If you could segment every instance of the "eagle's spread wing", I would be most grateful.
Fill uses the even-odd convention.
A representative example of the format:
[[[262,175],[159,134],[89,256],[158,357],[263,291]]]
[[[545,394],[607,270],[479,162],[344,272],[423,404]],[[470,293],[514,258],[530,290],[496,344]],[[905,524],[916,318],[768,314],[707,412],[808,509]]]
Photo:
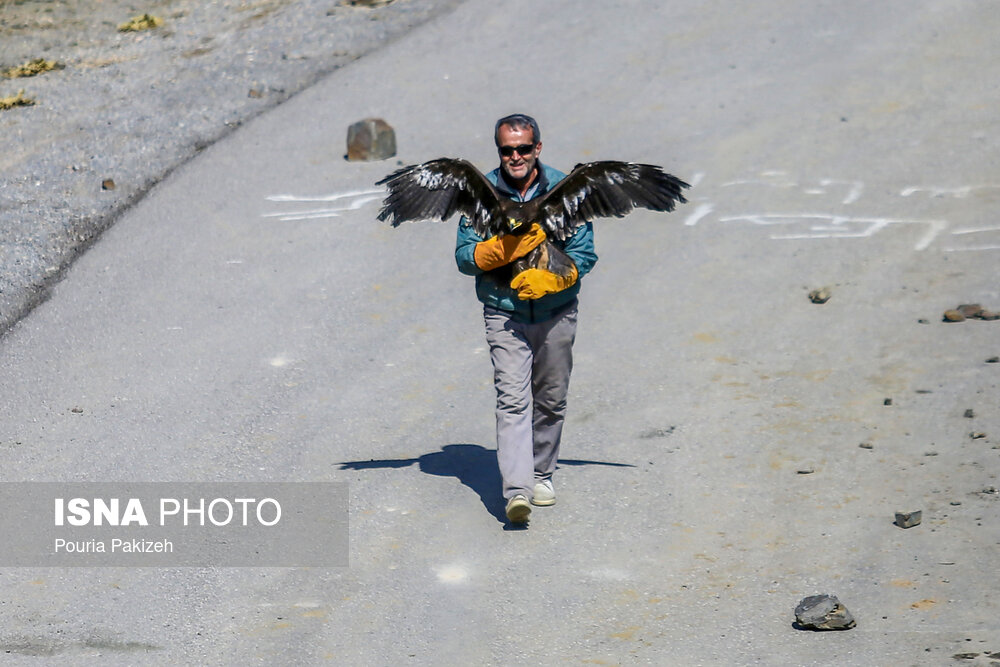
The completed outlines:
[[[570,236],[579,225],[598,217],[622,217],[638,207],[659,211],[672,211],[676,202],[686,202],[681,190],[690,186],[682,180],[664,172],[659,166],[615,161],[600,161],[577,165],[572,172],[545,195],[539,204],[542,215],[542,225],[550,235],[562,240]]]
[[[469,218],[476,233],[485,238],[502,218],[498,193],[481,172],[470,163],[460,159],[441,158],[421,164],[405,167],[378,181],[376,185],[385,185],[389,191],[377,219],[384,221],[389,219],[394,227],[404,222],[422,220],[444,221],[457,212]]]

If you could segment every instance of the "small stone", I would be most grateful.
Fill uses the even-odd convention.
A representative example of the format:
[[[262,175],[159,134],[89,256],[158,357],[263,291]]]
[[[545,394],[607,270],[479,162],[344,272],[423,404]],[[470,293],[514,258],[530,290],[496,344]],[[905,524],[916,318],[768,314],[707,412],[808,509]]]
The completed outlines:
[[[982,439],[986,438],[986,433],[982,432],[971,432],[970,434],[970,438],[975,440],[976,439]]]
[[[989,358],[984,362],[989,363],[1000,363],[1000,356],[994,356]]]
[[[905,529],[913,527],[920,524],[922,519],[922,511],[920,510],[910,512],[895,512],[895,524],[899,527]]]
[[[938,452],[932,450],[924,453],[925,458],[926,457],[933,457],[938,456]]]
[[[1000,312],[984,310],[979,313],[977,317],[982,320],[986,320],[991,321],[1000,319]]]
[[[965,321],[966,317],[961,311],[957,310],[946,310],[943,315],[943,321],[948,322],[961,322]]]
[[[806,466],[797,470],[797,474],[802,475],[806,475],[813,474],[815,471],[814,467],[810,466]]]
[[[347,139],[347,160],[352,161],[369,161],[382,160],[396,155],[396,143],[394,129],[383,120],[378,118],[367,118],[351,125],[348,130]]]
[[[920,324],[928,324],[931,322],[925,318],[920,318],[916,321]]]
[[[832,295],[828,287],[821,288],[811,291],[808,296],[811,302],[817,304],[824,304],[830,299]]]
[[[973,660],[979,656],[979,652],[959,653],[952,655],[953,659],[960,660]]]
[[[975,417],[975,414],[973,409],[969,408],[964,411],[964,417],[970,419]]]
[[[102,181],[102,190],[107,191],[114,190],[116,187],[115,181],[109,178]]]
[[[822,594],[807,597],[800,601],[795,610],[796,621],[802,628],[818,630],[844,630],[852,628],[856,625],[854,618],[836,596]]]
[[[963,304],[958,306],[956,310],[960,312],[965,318],[974,318],[979,316],[983,311],[981,304]]]
[[[251,88],[248,92],[248,97],[258,99],[262,98],[264,96],[263,92],[259,89],[255,88]]]
[[[885,398],[882,405],[889,406],[893,405],[893,399],[891,398]]]
[[[70,411],[75,414],[81,414],[84,412],[82,408],[78,407],[73,407]]]
[[[872,443],[864,442],[859,444],[859,447],[863,449],[867,449],[869,450],[873,449],[874,445]]]

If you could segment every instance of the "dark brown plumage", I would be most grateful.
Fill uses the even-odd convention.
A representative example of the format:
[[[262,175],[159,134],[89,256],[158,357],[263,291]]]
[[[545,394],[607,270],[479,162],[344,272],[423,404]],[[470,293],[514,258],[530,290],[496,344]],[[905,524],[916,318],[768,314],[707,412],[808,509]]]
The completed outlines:
[[[524,233],[534,221],[539,223],[550,238],[564,240],[572,235],[578,226],[599,217],[623,217],[637,207],[666,212],[672,210],[677,202],[686,202],[682,191],[688,184],[653,165],[611,161],[602,161],[576,165],[572,172],[542,196],[526,202],[513,201],[501,195],[479,170],[466,160],[441,158],[421,164],[405,167],[378,181],[376,185],[385,185],[389,191],[377,218],[397,226],[403,222],[423,220],[443,221],[458,213],[468,218],[477,234],[484,238],[496,235]],[[552,244],[546,243],[520,264],[550,269],[559,274],[569,260]],[[515,267],[515,272],[525,267]]]

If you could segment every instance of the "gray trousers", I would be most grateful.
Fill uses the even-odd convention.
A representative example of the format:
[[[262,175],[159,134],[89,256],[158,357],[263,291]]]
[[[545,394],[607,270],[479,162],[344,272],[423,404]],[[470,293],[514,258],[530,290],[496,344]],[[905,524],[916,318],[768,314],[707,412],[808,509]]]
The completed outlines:
[[[556,466],[567,404],[566,400],[572,366],[572,352],[577,322],[577,305],[575,301],[549,321],[533,324],[519,323],[502,311],[485,306],[484,315],[487,341],[490,347],[497,398],[496,410],[498,463],[503,482],[503,494],[507,500],[520,493],[531,499],[536,481],[550,479]]]

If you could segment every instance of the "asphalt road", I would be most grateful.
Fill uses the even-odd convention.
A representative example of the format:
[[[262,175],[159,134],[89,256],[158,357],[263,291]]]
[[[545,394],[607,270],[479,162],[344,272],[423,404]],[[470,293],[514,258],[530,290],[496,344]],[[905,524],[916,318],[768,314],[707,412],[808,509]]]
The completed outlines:
[[[12,664],[231,664],[989,665],[1000,650],[997,386],[1000,322],[941,323],[943,310],[972,301],[1000,311],[996,274],[1000,229],[991,214],[1000,200],[995,39],[1000,21],[989,4],[960,2],[704,3],[674,2],[544,3],[472,1],[336,73],[214,145],[161,183],[78,260],[52,295],[0,342],[4,375],[0,459],[5,481],[336,481],[350,484],[350,567],[338,568],[4,568],[0,642]],[[593,158],[653,162],[692,183],[691,202],[667,217],[647,212],[597,224],[598,266],[585,280],[557,505],[535,511],[529,530],[505,530],[494,469],[491,371],[471,281],[453,268],[453,224],[381,227],[372,183],[398,164],[344,162],[343,128],[360,117],[381,116],[396,128],[402,164],[449,154],[492,168],[491,129],[496,117],[523,109],[543,124],[543,160],[563,169]],[[853,630],[820,634],[792,627],[798,600],[815,593],[837,594],[858,621]],[[892,524],[894,511],[922,509],[922,525],[904,530]],[[833,298],[811,304],[808,291],[826,286]]]

